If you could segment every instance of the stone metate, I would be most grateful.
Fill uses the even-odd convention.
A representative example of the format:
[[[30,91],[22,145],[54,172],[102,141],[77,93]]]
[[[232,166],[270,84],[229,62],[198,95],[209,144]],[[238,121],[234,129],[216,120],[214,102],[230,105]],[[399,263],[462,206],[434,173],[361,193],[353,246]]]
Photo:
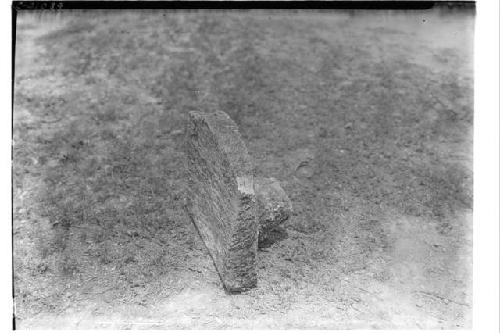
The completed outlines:
[[[210,254],[226,290],[233,292],[239,292],[255,287],[257,283],[256,266],[256,257],[258,237],[258,222],[256,216],[256,199],[254,189],[253,166],[245,145],[241,138],[236,125],[227,114],[221,111],[206,113],[193,111],[189,113],[186,147],[189,175],[186,203],[187,210]]]

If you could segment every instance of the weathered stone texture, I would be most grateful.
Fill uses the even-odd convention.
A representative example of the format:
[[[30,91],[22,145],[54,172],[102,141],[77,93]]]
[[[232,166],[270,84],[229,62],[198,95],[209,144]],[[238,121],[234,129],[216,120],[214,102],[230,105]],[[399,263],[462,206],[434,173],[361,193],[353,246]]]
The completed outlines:
[[[187,133],[186,147],[189,175],[186,208],[198,230],[215,264],[217,270],[226,289],[231,292],[239,292],[255,287],[257,283],[256,266],[256,256],[258,236],[258,222],[256,218],[256,200],[254,190],[253,166],[235,123],[223,112],[205,113],[193,111],[189,113],[189,123]]]
[[[283,223],[290,218],[292,211],[292,205],[290,200],[276,179],[272,178],[261,178],[259,177],[255,179],[254,185],[257,201],[257,211],[259,223],[259,243],[264,242],[272,231],[278,227]]]

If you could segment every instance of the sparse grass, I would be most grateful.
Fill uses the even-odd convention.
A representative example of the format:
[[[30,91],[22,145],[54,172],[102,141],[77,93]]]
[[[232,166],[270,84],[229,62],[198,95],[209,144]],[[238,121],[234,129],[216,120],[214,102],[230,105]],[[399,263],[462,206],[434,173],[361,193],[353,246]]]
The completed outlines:
[[[239,327],[230,317],[256,322],[263,315],[296,328],[307,324],[297,322],[297,311],[304,310],[305,320],[318,319],[317,327],[348,327],[355,317],[352,307],[366,305],[364,322],[385,321],[370,311],[377,308],[386,316],[394,315],[383,306],[391,303],[371,304],[359,290],[342,282],[347,278],[376,293],[380,285],[396,289],[394,268],[400,259],[397,238],[408,236],[395,223],[404,218],[420,220],[413,225],[423,243],[430,236],[451,244],[449,251],[424,260],[435,262],[444,255],[449,262],[459,262],[454,245],[466,236],[457,222],[472,205],[472,176],[464,161],[453,157],[455,153],[469,154],[472,119],[472,87],[466,43],[441,47],[426,43],[425,31],[412,31],[403,24],[387,28],[345,15],[302,16],[183,13],[135,13],[95,16],[82,13],[64,27],[45,34],[35,40],[47,53],[34,68],[45,67],[34,79],[49,87],[62,77],[67,84],[48,93],[29,90],[28,77],[16,77],[14,137],[14,279],[18,319],[26,320],[45,313],[63,315],[64,309],[89,305],[98,316],[107,306],[136,305],[149,309],[193,289],[220,290],[220,283],[203,246],[182,209],[185,173],[182,147],[184,114],[191,109],[222,109],[236,121],[256,163],[257,175],[280,178],[294,205],[295,215],[287,224],[288,238],[259,253],[259,288],[232,299],[216,293],[214,307],[219,313],[201,312],[201,316],[222,316],[223,324],[170,324],[165,327]],[[414,280],[429,286],[451,280],[446,274],[434,280],[422,273]],[[445,19],[439,27],[453,31],[467,23]],[[437,308],[449,328],[455,320]],[[460,288],[451,284],[443,291],[453,294]],[[24,23],[23,29],[32,29],[44,23],[34,20],[33,27]],[[437,320],[428,322],[430,327],[439,327]],[[303,174],[296,171],[299,164],[305,167]],[[426,316],[412,313],[418,319]]]

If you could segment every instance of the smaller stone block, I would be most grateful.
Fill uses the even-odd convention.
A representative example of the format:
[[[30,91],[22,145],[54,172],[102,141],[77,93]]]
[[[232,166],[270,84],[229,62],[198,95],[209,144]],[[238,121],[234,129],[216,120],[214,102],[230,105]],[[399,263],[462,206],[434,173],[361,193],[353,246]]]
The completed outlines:
[[[267,178],[257,177],[254,182],[255,193],[257,202],[257,216],[259,223],[259,246],[265,242],[270,237],[274,230],[290,218],[292,211],[292,205],[290,200],[280,185],[279,181],[274,178]]]

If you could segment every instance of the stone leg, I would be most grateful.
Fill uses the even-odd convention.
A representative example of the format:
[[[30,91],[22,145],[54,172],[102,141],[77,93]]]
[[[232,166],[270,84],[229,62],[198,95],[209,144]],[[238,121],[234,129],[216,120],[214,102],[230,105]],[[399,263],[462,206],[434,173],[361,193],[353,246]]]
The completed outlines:
[[[280,226],[282,224],[289,219],[292,213],[292,205],[290,200],[276,179],[272,178],[265,178],[257,177],[254,183],[257,200],[257,215],[259,223],[259,248],[272,243],[272,239],[275,235],[275,232]]]

